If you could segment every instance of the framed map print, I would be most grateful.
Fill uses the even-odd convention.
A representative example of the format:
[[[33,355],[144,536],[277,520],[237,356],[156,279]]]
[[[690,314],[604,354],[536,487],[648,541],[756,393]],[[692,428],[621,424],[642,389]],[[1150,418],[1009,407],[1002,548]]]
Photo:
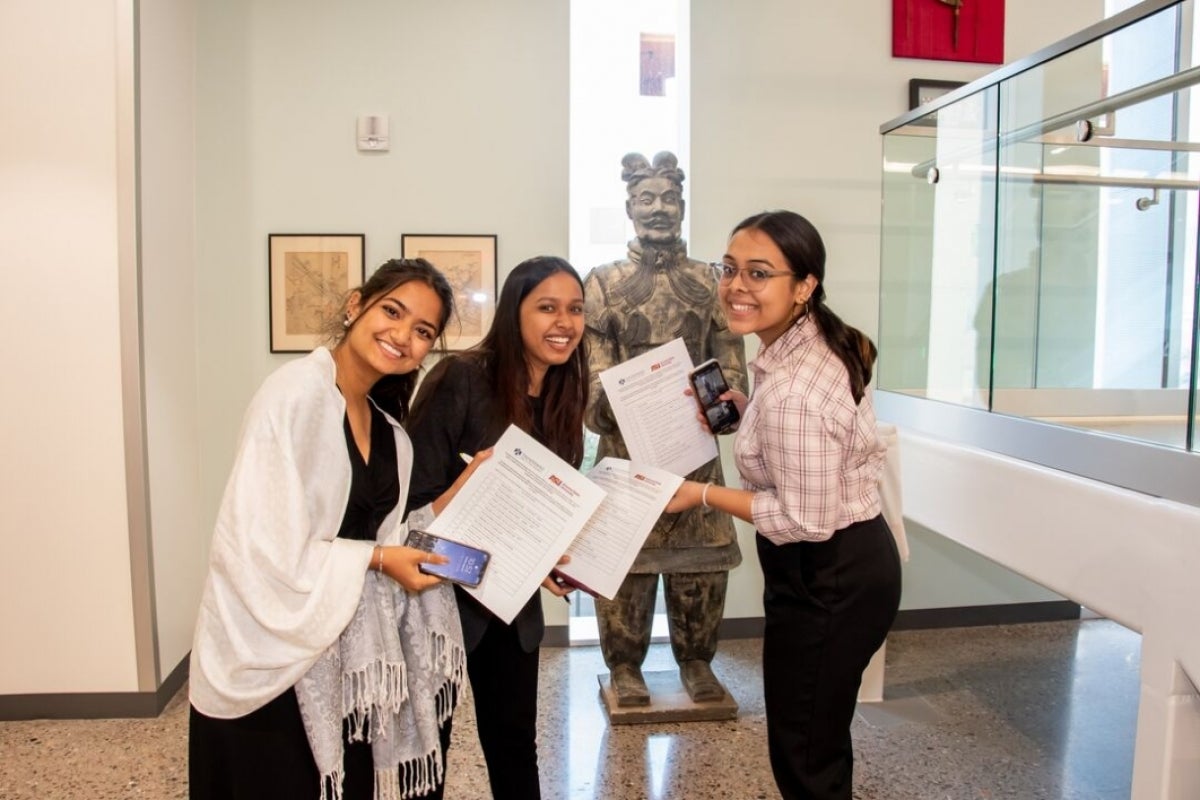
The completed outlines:
[[[463,350],[480,342],[489,329],[493,318],[497,294],[497,235],[419,234],[403,234],[401,238],[402,258],[424,258],[440,270],[448,279],[454,290],[456,310],[449,322],[445,333],[448,350]]]
[[[361,234],[268,234],[270,309],[270,351],[282,353],[311,351],[321,343],[332,320],[340,311],[346,294],[363,283],[365,236]]]

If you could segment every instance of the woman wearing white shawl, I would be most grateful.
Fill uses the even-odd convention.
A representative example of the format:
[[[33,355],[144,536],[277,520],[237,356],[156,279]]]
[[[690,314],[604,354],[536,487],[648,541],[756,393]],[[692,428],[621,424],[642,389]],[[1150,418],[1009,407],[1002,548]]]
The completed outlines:
[[[422,795],[443,783],[438,729],[450,716],[462,683],[465,658],[452,588],[419,571],[420,562],[445,559],[402,546],[407,528],[400,520],[411,467],[411,443],[399,424],[406,416],[417,370],[453,313],[452,287],[427,261],[390,260],[348,298],[335,345],[286,364],[266,379],[246,413],[234,464],[218,515],[190,663],[189,781],[192,800],[223,798],[370,798],[391,800]],[[439,512],[466,477],[439,499],[412,514],[415,520]]]

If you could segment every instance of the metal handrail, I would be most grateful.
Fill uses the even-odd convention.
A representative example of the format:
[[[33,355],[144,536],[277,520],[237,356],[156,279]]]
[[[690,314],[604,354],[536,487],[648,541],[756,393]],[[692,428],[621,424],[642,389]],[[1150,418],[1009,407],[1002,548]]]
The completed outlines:
[[[880,126],[880,133],[884,134],[915,121],[929,113],[1054,59],[1065,53],[1069,52],[1138,22],[1163,10],[1180,4],[1186,0],[1147,0],[1097,23],[1028,56],[1001,67],[982,77],[935,99],[929,103],[905,113]]]
[[[989,139],[983,143],[984,152],[1046,134],[1091,118],[1114,112],[1135,104],[1159,97],[1200,83],[1200,67],[1193,67],[1132,89],[1087,103],[1068,111],[1062,112]],[[931,168],[938,163],[938,158],[922,161],[911,169],[914,177],[925,179]]]

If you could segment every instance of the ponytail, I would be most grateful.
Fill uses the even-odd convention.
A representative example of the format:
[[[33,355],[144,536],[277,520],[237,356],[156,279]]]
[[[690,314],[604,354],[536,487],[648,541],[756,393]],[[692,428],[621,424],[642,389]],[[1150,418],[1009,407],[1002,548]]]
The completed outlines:
[[[809,310],[830,348],[846,367],[849,379],[849,386],[855,405],[859,404],[872,377],[877,350],[871,339],[859,330],[847,324],[824,303],[824,290],[820,285],[809,300]]]

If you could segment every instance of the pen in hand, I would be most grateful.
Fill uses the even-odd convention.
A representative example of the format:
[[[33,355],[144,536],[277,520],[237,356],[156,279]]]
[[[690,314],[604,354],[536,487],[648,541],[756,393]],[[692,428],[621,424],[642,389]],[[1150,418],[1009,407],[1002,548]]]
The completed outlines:
[[[551,573],[550,578],[560,589],[569,587],[573,589],[574,585],[572,584],[563,577],[556,570]],[[571,601],[569,594],[561,595],[562,599],[569,605]]]

